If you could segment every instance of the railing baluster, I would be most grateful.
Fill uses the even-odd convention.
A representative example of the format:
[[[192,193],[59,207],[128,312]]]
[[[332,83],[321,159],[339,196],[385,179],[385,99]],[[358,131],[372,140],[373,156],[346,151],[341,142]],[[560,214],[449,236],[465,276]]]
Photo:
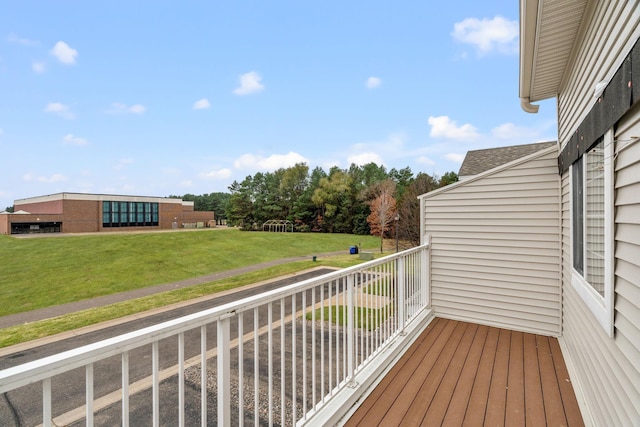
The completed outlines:
[[[121,394],[122,398],[122,406],[121,410],[122,424],[123,427],[129,427],[129,352],[125,350],[122,354],[121,367],[122,390]]]
[[[42,380],[43,393],[43,427],[52,427],[52,406],[51,383],[51,378],[49,377]]]
[[[179,418],[178,422],[180,427],[184,427],[185,423],[185,375],[184,371],[185,367],[184,363],[185,357],[184,348],[185,344],[185,340],[184,333],[180,333],[178,336],[178,397],[179,401],[178,406],[179,414]]]
[[[243,393],[244,387],[244,312],[240,312],[238,315],[238,364],[238,399],[239,425],[240,427],[244,426],[244,397]]]
[[[333,362],[334,358],[333,353],[333,321],[333,287],[336,280],[332,280],[329,282],[328,293],[328,344],[329,348],[328,375],[328,390],[331,395],[333,391]]]
[[[230,358],[230,318],[228,317],[217,321],[217,408],[218,412],[217,417],[218,426],[229,426],[231,421],[230,414],[231,409],[230,396],[231,391]]]
[[[343,281],[343,300],[342,305],[343,317],[342,315],[343,323],[342,327],[343,333],[342,353],[343,367],[341,381],[346,381],[349,375],[348,370],[348,359],[347,355],[348,345],[348,330],[347,325],[343,322],[346,322],[348,318],[348,301],[344,300],[348,298],[348,279]]]
[[[339,387],[341,380],[340,374],[341,366],[341,347],[340,330],[345,328],[341,324],[340,320],[340,316],[344,314],[342,309],[340,305],[339,296],[343,292],[343,286],[344,278],[337,283],[336,288],[336,334],[335,340],[336,354],[336,387]]]
[[[316,350],[316,309],[315,305],[316,289],[315,285],[312,289],[311,297],[312,301],[310,306],[312,315],[311,323],[312,333],[312,370],[311,368],[312,376],[312,406],[314,410],[317,402],[316,398],[317,396],[316,389],[316,361],[317,357]]]
[[[294,426],[297,422],[297,381],[296,368],[297,364],[296,341],[296,319],[297,315],[296,302],[296,298],[297,294],[294,293],[291,298],[292,321],[292,362],[291,360],[292,368],[291,367],[292,375],[292,394],[291,394],[293,402],[292,407],[292,422]]]
[[[153,423],[154,427],[159,427],[160,422],[159,409],[159,360],[158,341],[154,341],[152,344],[152,411]]]
[[[324,402],[325,394],[325,387],[324,389],[325,381],[325,348],[324,344],[325,340],[325,323],[324,309],[325,305],[324,292],[324,284],[322,284],[320,288],[320,333],[322,338],[320,341],[320,350],[321,354],[320,359],[320,391],[322,402]]]
[[[254,316],[254,383],[254,426],[259,426],[259,415],[260,417],[259,408],[259,380],[260,382],[259,373],[259,364],[260,360],[259,355],[259,321],[258,308],[256,307],[253,314]]]
[[[86,379],[86,409],[85,420],[87,426],[94,426],[94,413],[93,409],[94,403],[94,363],[89,363],[91,364],[86,365],[86,369],[85,373]]]
[[[201,349],[200,359],[201,367],[201,387],[201,426],[206,427],[207,423],[207,394],[208,396],[207,387],[207,336],[206,325],[200,327]]]
[[[405,322],[405,315],[406,299],[404,281],[404,259],[398,259],[398,270],[397,279],[398,283],[397,286],[398,289],[399,313],[398,312],[399,322],[398,330],[401,334],[404,332]]]
[[[355,362],[354,364],[355,337],[354,302],[354,277],[351,273],[347,278],[347,329],[346,327],[347,335],[347,374],[345,379],[348,381],[352,380],[354,376]]]
[[[268,344],[267,348],[268,354],[268,408],[269,426],[273,426],[273,304],[271,301],[268,305]]]
[[[286,391],[285,384],[286,386],[285,349],[286,342],[285,339],[285,299],[281,297],[280,302],[280,324],[281,340],[280,344],[281,370],[280,377],[281,375],[281,393],[280,402],[281,408],[280,423],[281,427],[285,425]]]
[[[302,419],[306,418],[307,408],[307,328],[306,315],[307,305],[306,300],[307,292],[305,289],[302,293],[302,313],[301,317],[302,335],[302,390],[301,390],[303,399],[302,412]]]

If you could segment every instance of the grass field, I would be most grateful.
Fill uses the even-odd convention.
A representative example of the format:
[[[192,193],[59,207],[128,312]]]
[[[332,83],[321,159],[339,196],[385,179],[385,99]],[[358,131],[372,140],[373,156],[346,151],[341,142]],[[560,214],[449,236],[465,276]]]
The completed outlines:
[[[9,236],[0,236],[0,316],[11,314],[184,279],[261,263],[271,260],[336,251],[348,252],[350,246],[356,245],[366,248],[375,248],[380,244],[377,237],[336,234],[241,232],[235,229],[211,229],[185,232],[63,236],[40,238],[16,238]]]

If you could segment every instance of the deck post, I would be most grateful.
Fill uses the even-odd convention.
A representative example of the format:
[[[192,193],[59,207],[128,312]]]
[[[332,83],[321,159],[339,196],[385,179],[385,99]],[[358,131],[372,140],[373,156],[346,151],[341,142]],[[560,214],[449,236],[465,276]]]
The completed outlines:
[[[430,273],[431,240],[430,235],[426,235],[422,251],[421,262],[421,292],[423,296],[424,307],[430,307],[431,305]]]

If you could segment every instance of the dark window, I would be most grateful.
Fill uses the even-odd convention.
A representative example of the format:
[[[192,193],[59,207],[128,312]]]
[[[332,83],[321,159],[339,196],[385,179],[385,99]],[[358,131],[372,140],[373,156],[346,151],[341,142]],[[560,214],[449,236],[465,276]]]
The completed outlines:
[[[139,226],[157,226],[159,222],[158,214],[159,210],[159,203],[141,202],[125,202],[103,201],[102,208],[102,215],[103,227],[116,227]]]

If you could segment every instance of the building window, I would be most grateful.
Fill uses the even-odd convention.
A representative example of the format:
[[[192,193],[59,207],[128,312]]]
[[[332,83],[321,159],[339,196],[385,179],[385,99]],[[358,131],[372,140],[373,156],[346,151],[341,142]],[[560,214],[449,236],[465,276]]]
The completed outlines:
[[[573,269],[572,284],[610,336],[613,332],[613,320],[612,293],[613,285],[612,264],[613,194],[613,176],[612,169],[613,147],[613,132],[611,130],[597,143],[572,165],[571,174],[572,202],[572,263]]]
[[[143,226],[156,226],[159,224],[158,211],[158,203],[127,202],[103,201],[102,208],[102,213],[103,227],[120,227]]]

